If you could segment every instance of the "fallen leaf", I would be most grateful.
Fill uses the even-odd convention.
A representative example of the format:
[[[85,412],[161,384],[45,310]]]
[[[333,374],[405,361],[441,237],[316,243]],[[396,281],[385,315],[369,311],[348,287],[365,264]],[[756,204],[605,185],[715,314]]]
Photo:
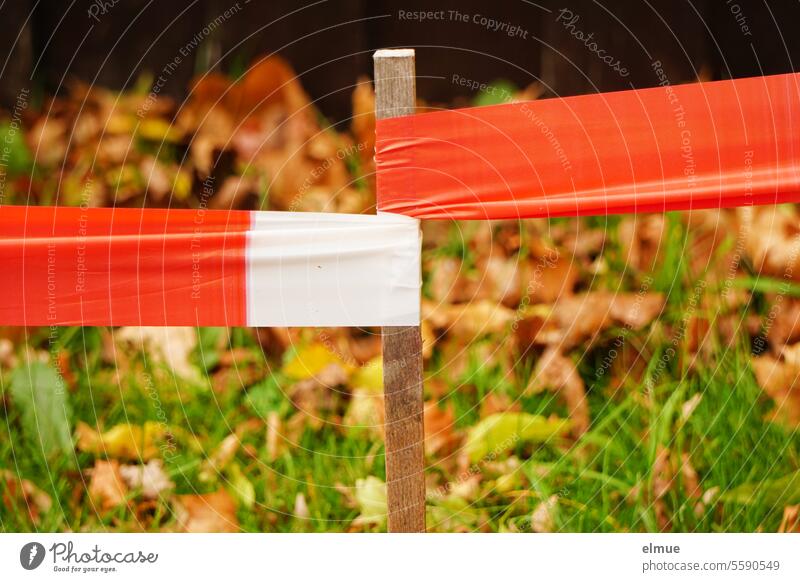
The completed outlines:
[[[255,488],[251,481],[246,476],[238,464],[233,464],[226,470],[229,479],[230,485],[239,503],[239,505],[247,509],[251,509],[255,503]]]
[[[778,351],[786,345],[800,340],[800,300],[789,297],[782,297],[780,302],[776,301],[769,311],[769,320],[771,323],[766,335],[768,341],[774,350]]]
[[[172,429],[158,422],[147,422],[142,426],[127,424],[120,424],[103,433],[98,432],[85,423],[79,422],[76,430],[78,450],[96,455],[106,455],[110,457],[146,461],[154,458],[167,449],[171,450],[175,448],[175,434]]]
[[[71,434],[72,411],[68,399],[67,387],[62,376],[46,364],[35,362],[18,367],[11,375],[10,392],[14,402],[22,417],[23,433],[36,450],[42,451],[46,456],[63,455],[70,461],[73,457],[73,446]]]
[[[125,503],[128,489],[120,472],[119,462],[115,460],[107,461],[98,460],[89,472],[91,477],[88,489],[89,495],[93,502],[98,505],[103,511],[115,508]]]
[[[212,453],[211,455],[202,462],[198,476],[201,481],[208,482],[217,479],[220,474],[234,457],[240,446],[241,442],[238,434],[232,433],[223,440]]]
[[[382,393],[383,387],[383,361],[381,356],[377,356],[356,370],[350,381],[350,385],[355,388],[359,387],[367,389],[377,393]]]
[[[511,450],[520,443],[541,443],[565,435],[570,429],[571,425],[569,421],[556,418],[547,418],[537,415],[522,413],[505,412],[490,416],[480,421],[469,429],[464,449],[469,461],[474,463],[483,460],[492,460],[498,456]]]
[[[377,392],[369,388],[356,387],[352,390],[350,400],[342,422],[346,426],[353,430],[365,430],[377,438],[384,439],[385,412],[384,401],[382,392]]]
[[[300,519],[306,520],[310,518],[310,513],[305,497],[303,493],[297,493],[295,500],[293,512],[294,517]]]
[[[4,507],[10,512],[25,511],[28,515],[32,523],[37,524],[42,513],[48,512],[52,506],[52,501],[49,495],[37,487],[30,480],[22,479],[9,470],[0,470],[0,481],[2,494],[0,498]]]
[[[442,408],[435,402],[426,402],[424,406],[424,428],[425,452],[429,455],[436,455],[434,454],[446,455],[452,451],[458,441],[458,437],[455,433],[455,413],[452,403]]]
[[[281,371],[289,378],[295,380],[301,380],[314,378],[331,365],[335,365],[348,374],[352,371],[352,367],[346,364],[338,354],[322,343],[314,343],[297,349],[283,366]]]
[[[122,327],[116,333],[116,338],[118,342],[131,345],[136,349],[146,350],[154,362],[163,362],[170,366],[176,375],[189,380],[200,380],[199,370],[191,362],[191,356],[197,345],[197,334],[195,328],[191,327]]]
[[[800,533],[800,505],[785,506],[781,523],[778,530],[779,533]]]
[[[552,306],[536,305],[527,309],[525,315],[518,328],[518,336],[524,345],[558,345],[565,350],[585,342],[590,344],[605,330],[615,324],[634,330],[642,329],[660,314],[665,304],[664,296],[659,293],[623,293],[591,292],[561,298]]]
[[[288,388],[287,393],[292,402],[297,409],[309,415],[319,418],[327,414],[333,413],[338,407],[343,391],[335,389],[348,381],[348,376],[340,364],[328,364],[314,376],[300,381]],[[365,390],[372,393],[370,389]]]
[[[550,533],[555,531],[555,513],[559,499],[557,495],[552,495],[546,500],[536,506],[531,515],[531,530],[537,533]]]
[[[181,530],[190,533],[233,533],[239,531],[239,525],[236,513],[236,505],[233,499],[227,491],[221,489],[215,492],[201,495],[191,494],[176,496],[174,505],[176,520]]]
[[[578,437],[589,429],[590,421],[590,415],[589,404],[586,396],[584,383],[571,359],[564,356],[557,347],[548,347],[539,360],[533,376],[526,391],[533,392],[546,388],[557,392],[564,400],[568,406],[573,436]]]
[[[648,272],[652,272],[657,265],[659,253],[663,254],[663,241],[666,231],[666,222],[663,216],[656,213],[623,217],[618,228],[619,238],[624,253],[622,258],[625,263],[636,269]]]
[[[454,305],[446,308],[444,326],[449,334],[460,339],[466,343],[484,335],[504,332],[514,317],[514,311],[503,306],[487,300],[483,300],[461,305]]]
[[[279,447],[283,440],[281,433],[281,419],[279,414],[273,411],[267,414],[266,443],[267,461],[274,462],[279,457]]]
[[[40,117],[26,133],[28,145],[34,156],[37,166],[52,166],[62,163],[67,151],[68,138],[67,133],[68,128],[65,121],[46,115]]]
[[[358,526],[371,525],[380,525],[386,522],[387,516],[387,506],[386,487],[384,482],[376,477],[372,476],[362,479],[357,479],[355,487],[355,497],[360,513],[358,517],[354,520],[353,524]]]
[[[652,472],[652,504],[656,517],[660,531],[666,531],[671,527],[669,516],[664,499],[671,490],[675,478],[672,465],[670,461],[670,451],[663,446],[659,446],[653,465]]]
[[[164,471],[163,466],[163,462],[159,459],[154,459],[143,465],[123,465],[119,467],[119,474],[129,489],[134,490],[140,490],[143,497],[147,499],[157,499],[164,493],[169,492],[176,486],[170,479]]]
[[[800,427],[800,366],[780,360],[769,355],[763,355],[752,359],[752,365],[758,384],[775,403],[775,409],[771,415],[771,419],[781,422],[792,428]]]
[[[776,479],[770,479],[758,482],[745,483],[721,493],[719,499],[723,501],[744,504],[761,503],[771,507],[785,505],[791,505],[800,503],[800,469]]]
[[[741,222],[740,230],[745,234],[745,249],[752,262],[755,270],[759,273],[782,278],[786,277],[797,280],[800,275],[795,267],[800,245],[800,229],[796,209],[787,205],[782,206],[754,207],[740,208],[737,212]]]
[[[540,303],[549,304],[572,294],[579,275],[571,257],[566,257],[552,249],[548,249],[538,256],[533,257],[528,265],[529,274],[524,287],[524,295],[527,299],[529,304],[535,304]]]

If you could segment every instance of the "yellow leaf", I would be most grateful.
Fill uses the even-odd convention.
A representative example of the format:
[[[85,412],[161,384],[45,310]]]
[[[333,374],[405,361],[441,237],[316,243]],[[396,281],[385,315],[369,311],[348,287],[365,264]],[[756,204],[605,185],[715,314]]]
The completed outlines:
[[[143,121],[139,127],[138,133],[140,137],[148,140],[160,142],[164,141],[169,142],[176,142],[180,140],[180,131],[175,127],[163,119],[157,118],[148,118]]]
[[[180,169],[176,172],[172,187],[172,193],[175,198],[179,200],[184,200],[188,198],[191,193],[192,185],[192,178],[187,172],[182,169]]]
[[[85,423],[79,422],[76,430],[78,450],[96,455],[106,455],[113,458],[122,458],[136,460],[148,460],[158,456],[162,446],[167,446],[169,440],[174,440],[174,432],[163,424],[156,422],[147,422],[142,426],[127,424],[120,424],[103,433],[98,432]],[[173,448],[175,443],[169,443]]]
[[[483,459],[490,460],[503,453],[510,451],[518,444],[522,442],[544,442],[555,437],[564,435],[570,428],[570,422],[562,419],[550,419],[537,415],[525,413],[504,412],[492,415],[482,420],[469,430],[465,445],[465,449],[471,462],[477,462]]]
[[[377,393],[382,393],[383,387],[383,364],[381,356],[377,356],[356,371],[352,377],[351,384],[354,388],[365,388]]]
[[[352,366],[347,364],[333,351],[321,343],[314,343],[298,349],[284,365],[282,371],[286,376],[294,380],[302,380],[314,377],[320,373],[323,369],[332,364],[338,365],[349,374],[352,370]]]
[[[255,502],[255,489],[253,484],[245,475],[238,464],[232,464],[227,471],[232,491],[238,500],[240,505],[251,510]]]
[[[109,116],[104,130],[107,134],[114,135],[129,135],[134,131],[136,123],[136,118],[131,115],[119,113],[114,113]]]

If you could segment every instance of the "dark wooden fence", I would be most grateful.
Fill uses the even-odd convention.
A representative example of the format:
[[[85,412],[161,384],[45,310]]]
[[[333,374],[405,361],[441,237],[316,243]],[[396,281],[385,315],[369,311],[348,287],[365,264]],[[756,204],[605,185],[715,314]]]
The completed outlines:
[[[0,7],[0,54],[6,57],[0,76],[0,104],[11,104],[22,87],[40,87],[49,92],[58,91],[71,76],[118,89],[133,84],[145,70],[157,75],[178,57],[179,63],[170,68],[162,92],[180,98],[193,74],[214,68],[229,72],[241,71],[257,55],[276,52],[288,58],[324,113],[337,120],[349,116],[351,87],[359,76],[371,73],[371,51],[380,47],[409,46],[418,48],[419,96],[438,103],[473,94],[473,85],[504,77],[521,86],[540,79],[551,93],[563,95],[657,85],[659,81],[652,64],[659,60],[670,83],[693,80],[700,75],[712,79],[793,71],[800,56],[800,36],[794,30],[800,14],[799,2],[784,0],[657,0],[643,1],[537,0],[317,0],[74,0],[15,0]],[[421,19],[419,11],[433,12]]]

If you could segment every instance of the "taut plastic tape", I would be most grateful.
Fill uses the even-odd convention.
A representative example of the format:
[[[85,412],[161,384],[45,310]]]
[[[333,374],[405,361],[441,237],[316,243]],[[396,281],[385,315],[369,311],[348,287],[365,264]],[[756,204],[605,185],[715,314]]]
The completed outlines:
[[[308,213],[142,209],[120,209],[0,206],[0,263],[3,269],[3,297],[0,303],[0,325],[93,325],[352,326],[418,325],[420,293],[420,234],[417,220],[395,215],[353,215]]]
[[[377,157],[378,210],[429,219],[490,219],[587,215],[725,207],[800,201],[800,74],[792,74],[674,86],[666,85],[655,88],[444,111],[377,121]]]

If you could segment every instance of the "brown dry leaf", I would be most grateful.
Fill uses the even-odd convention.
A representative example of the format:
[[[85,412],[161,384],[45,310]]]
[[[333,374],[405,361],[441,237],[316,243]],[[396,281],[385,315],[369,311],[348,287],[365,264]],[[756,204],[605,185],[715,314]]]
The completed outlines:
[[[429,455],[436,455],[434,454],[446,455],[453,450],[458,441],[458,437],[455,433],[455,414],[453,405],[451,403],[443,409],[438,406],[436,402],[431,401],[425,403],[424,410],[424,426],[425,452]]]
[[[507,307],[514,308],[519,304],[522,295],[521,284],[521,273],[525,271],[518,257],[506,257],[504,250],[498,245],[493,245],[491,250],[485,251],[482,257],[477,260],[477,281],[474,296],[483,299],[489,299],[497,303],[501,303]]]
[[[775,409],[769,418],[783,423],[792,428],[800,427],[800,366],[792,363],[777,359],[770,355],[764,355],[759,357],[753,358],[752,363],[757,382],[762,389],[775,402]]]
[[[800,505],[785,506],[781,523],[778,532],[781,533],[800,533]]]
[[[578,276],[578,271],[573,262],[572,257],[568,257],[552,249],[547,249],[545,252],[533,257],[528,267],[528,275],[524,285],[524,294],[529,300],[530,305],[539,303],[550,304],[563,297],[572,295]]]
[[[426,269],[431,275],[429,288],[432,300],[437,303],[443,303],[447,304],[463,302],[470,300],[470,295],[462,267],[462,261],[456,258],[448,256],[435,256],[427,261]]]
[[[89,471],[91,478],[88,489],[89,495],[93,503],[97,504],[103,511],[115,508],[125,503],[128,489],[120,472],[120,467],[119,462],[115,460],[109,461],[97,461],[94,467]]]
[[[540,358],[533,376],[526,390],[533,392],[545,389],[550,389],[558,393],[565,401],[569,410],[569,417],[572,422],[572,435],[578,437],[588,430],[590,423],[589,403],[586,397],[584,383],[571,359],[563,355],[557,347],[549,347]]]
[[[550,533],[554,531],[555,527],[555,513],[559,499],[557,495],[552,495],[546,500],[536,506],[531,515],[531,530],[537,533]]]
[[[365,77],[360,77],[352,96],[353,115],[351,125],[352,131],[358,143],[364,145],[361,156],[363,164],[367,166],[364,173],[368,176],[372,174],[373,155],[375,144],[375,96],[371,81]]]
[[[347,342],[349,351],[355,361],[360,364],[364,364],[380,356],[382,352],[381,341],[381,336],[376,333],[363,333],[355,328],[350,328],[350,332],[347,336]]]
[[[266,444],[267,460],[273,462],[277,459],[280,453],[280,449],[281,445],[284,441],[281,435],[282,425],[280,416],[277,412],[273,411],[267,415],[266,432]]]
[[[639,270],[650,272],[657,266],[657,259],[664,254],[664,235],[666,231],[666,225],[663,214],[643,214],[632,216],[626,216],[620,222],[618,231],[620,242],[624,250],[623,258],[628,265]]]
[[[142,496],[147,499],[158,499],[163,493],[171,491],[175,486],[164,471],[163,466],[163,462],[159,459],[153,459],[145,465],[124,465],[119,468],[119,474],[129,489],[137,490],[141,490]]]
[[[11,471],[7,470],[0,470],[0,489],[2,493],[0,500],[3,506],[10,512],[22,510],[26,510],[32,523],[37,524],[41,514],[49,511],[52,506],[52,501],[49,495],[37,487],[28,480],[20,478]]]
[[[224,104],[228,110],[236,112],[240,118],[245,118],[276,103],[280,103],[290,115],[306,107],[309,103],[309,99],[299,82],[291,66],[279,56],[273,55],[260,59],[251,66],[245,75],[238,83],[234,84],[223,99]]]
[[[700,486],[699,477],[697,472],[691,463],[691,459],[687,453],[681,453],[681,473],[683,485],[687,497],[695,499],[702,497],[702,490]]]
[[[737,209],[741,224],[741,230],[746,238],[745,249],[757,272],[781,278],[800,279],[800,269],[797,269],[797,259],[800,248],[800,224],[795,207],[783,206],[749,207]]]
[[[770,327],[767,331],[767,339],[774,351],[778,351],[787,344],[797,342],[800,338],[800,300],[788,297],[781,297],[779,301],[775,301],[769,312]]]
[[[507,394],[492,391],[481,401],[480,418],[485,418],[494,414],[510,411],[515,412],[521,411],[521,404],[518,400],[514,400]]]
[[[252,177],[242,176],[228,176],[223,182],[209,203],[209,208],[225,210],[248,208],[259,199],[258,181]]]
[[[190,358],[197,345],[197,334],[195,328],[191,327],[122,327],[116,333],[117,342],[138,349],[146,350],[154,362],[163,362],[170,366],[176,375],[189,380],[200,380],[199,370],[191,363]]]
[[[528,309],[525,318],[519,323],[518,336],[524,344],[550,345],[559,344],[565,349],[587,342],[591,343],[600,333],[614,324],[620,325],[633,330],[641,329],[651,322],[663,310],[665,299],[661,293],[623,293],[592,292],[573,296],[562,297],[551,307],[538,305]]]
[[[224,488],[215,492],[199,495],[194,494],[180,495],[175,498],[174,508],[177,522],[180,530],[190,533],[233,533],[239,531],[239,525],[236,513],[236,504],[230,494]]]
[[[424,360],[427,361],[433,354],[433,350],[436,344],[437,339],[434,331],[429,321],[424,319],[420,324],[420,330],[422,342],[422,355]]]
[[[447,324],[446,325],[448,333],[465,343],[471,341],[479,336],[503,332],[513,319],[514,311],[488,300],[483,300],[467,304],[450,306],[446,311]]]
[[[343,386],[347,383],[348,375],[340,364],[333,363],[325,366],[312,377],[300,381],[288,388],[287,393],[294,406],[301,412],[318,418],[336,411],[340,403],[342,392],[338,387]]]

